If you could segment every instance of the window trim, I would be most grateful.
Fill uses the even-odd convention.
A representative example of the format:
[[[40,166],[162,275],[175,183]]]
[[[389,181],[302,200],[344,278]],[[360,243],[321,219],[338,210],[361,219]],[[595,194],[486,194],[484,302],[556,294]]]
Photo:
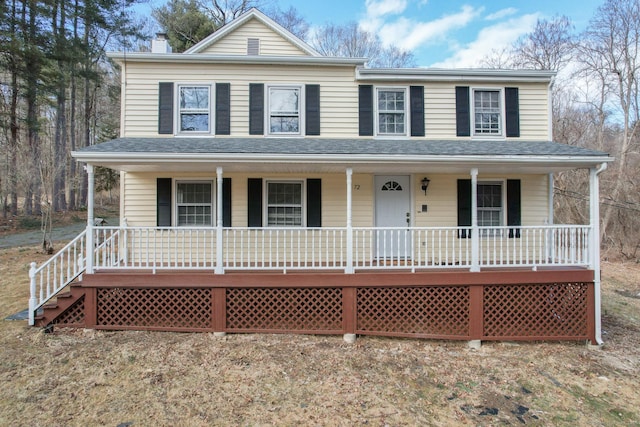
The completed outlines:
[[[305,97],[305,84],[295,84],[265,84],[264,109],[265,136],[276,137],[303,137],[305,134],[306,110]],[[298,116],[299,123],[298,126],[298,132],[271,132],[271,111],[270,107],[271,89],[293,89],[298,90],[299,95]]]
[[[410,95],[409,86],[374,86],[374,97],[373,101],[374,105],[374,136],[381,138],[388,138],[409,137],[411,128],[410,115]],[[380,123],[379,94],[385,91],[400,91],[404,92],[404,133],[381,133],[379,127]]]
[[[505,138],[506,132],[506,109],[505,92],[504,87],[481,87],[470,87],[470,97],[469,101],[470,105],[470,129],[471,137],[475,139],[493,139],[498,138],[502,139]],[[498,96],[500,116],[499,132],[490,134],[484,133],[476,133],[476,118],[475,98],[476,92],[498,92]]]
[[[214,109],[215,98],[214,94],[215,88],[215,84],[211,82],[175,82],[175,94],[174,135],[177,136],[187,136],[191,137],[198,136],[210,136],[215,134],[215,107]],[[209,95],[208,116],[209,114],[208,129],[205,131],[181,131],[181,116],[182,110],[180,107],[180,90],[185,87],[206,87],[209,91]]]
[[[293,178],[289,179],[265,178],[263,181],[263,223],[265,228],[307,228],[307,220],[306,179],[297,179]],[[299,184],[301,188],[301,225],[270,225],[269,222],[269,184],[271,183]]]
[[[172,208],[173,206],[173,227],[207,228],[215,227],[217,218],[216,217],[216,187],[214,179],[183,178],[174,178],[173,181]],[[208,225],[180,225],[179,222],[178,190],[178,184],[192,184],[199,184],[208,183],[211,188],[211,200],[210,204],[211,208],[211,223]]]

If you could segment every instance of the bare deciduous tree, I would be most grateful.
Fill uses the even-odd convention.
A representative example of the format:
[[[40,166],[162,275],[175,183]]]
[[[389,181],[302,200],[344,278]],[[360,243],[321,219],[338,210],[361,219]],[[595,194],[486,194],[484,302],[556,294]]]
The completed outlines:
[[[344,25],[327,24],[319,28],[311,38],[310,43],[322,54],[327,56],[369,58],[368,66],[376,68],[409,67],[415,65],[415,58],[411,52],[401,50],[395,47],[384,47],[379,37],[375,34],[361,29],[356,22],[351,22]]]
[[[638,188],[634,183],[636,172],[629,169],[630,155],[639,155],[638,127],[640,120],[638,79],[640,78],[640,63],[638,58],[640,43],[640,0],[607,0],[597,11],[582,39],[580,47],[581,57],[590,62],[583,61],[583,71],[599,78],[602,85],[600,105],[607,105],[614,110],[614,114],[619,119],[621,128],[613,151],[617,159],[612,175],[614,179],[613,184],[607,194],[612,204],[627,203],[633,195],[637,196]],[[609,232],[616,227],[615,220],[620,217],[620,211],[606,207],[603,214],[602,239],[609,244],[615,243]]]

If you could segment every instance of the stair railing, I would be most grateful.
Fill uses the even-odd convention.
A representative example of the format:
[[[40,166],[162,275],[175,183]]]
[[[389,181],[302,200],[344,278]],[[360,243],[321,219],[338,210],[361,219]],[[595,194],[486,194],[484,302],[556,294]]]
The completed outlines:
[[[29,273],[30,279],[29,320],[29,325],[33,326],[35,323],[35,317],[38,310],[58,293],[82,274],[86,268],[86,230],[85,230],[47,261],[38,267],[36,263],[32,261]]]

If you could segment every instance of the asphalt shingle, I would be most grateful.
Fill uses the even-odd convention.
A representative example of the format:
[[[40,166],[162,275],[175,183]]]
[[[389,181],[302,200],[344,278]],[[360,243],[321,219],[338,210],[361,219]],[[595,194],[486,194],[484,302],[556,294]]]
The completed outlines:
[[[79,150],[83,153],[103,153],[107,154],[142,153],[220,154],[245,154],[319,155],[323,154],[336,155],[401,155],[434,156],[558,156],[598,157],[608,156],[607,153],[574,146],[547,141],[433,140],[356,139],[292,138],[119,138]]]

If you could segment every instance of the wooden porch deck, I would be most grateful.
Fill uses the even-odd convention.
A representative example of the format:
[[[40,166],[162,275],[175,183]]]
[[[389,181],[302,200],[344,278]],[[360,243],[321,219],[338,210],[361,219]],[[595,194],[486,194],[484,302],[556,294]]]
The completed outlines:
[[[122,329],[232,333],[275,333],[352,334],[462,340],[595,340],[595,304],[593,270],[576,267],[550,267],[538,269],[512,267],[508,268],[489,268],[474,272],[454,268],[412,272],[397,270],[360,271],[352,275],[339,271],[301,270],[294,272],[241,271],[215,275],[211,271],[161,270],[154,274],[146,270],[104,271],[86,275],[72,286],[83,291],[76,301],[54,317],[41,316],[39,325],[70,326],[116,330]]]

